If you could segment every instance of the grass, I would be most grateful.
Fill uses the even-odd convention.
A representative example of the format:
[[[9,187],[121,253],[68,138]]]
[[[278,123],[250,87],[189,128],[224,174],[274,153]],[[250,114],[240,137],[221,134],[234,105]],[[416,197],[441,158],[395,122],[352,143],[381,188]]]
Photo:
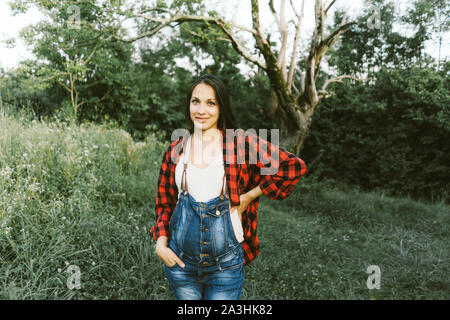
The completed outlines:
[[[150,134],[144,142],[135,142],[125,131],[104,125],[75,125],[60,121],[30,121],[0,112],[0,299],[173,299],[164,275],[163,265],[154,252],[154,241],[147,235],[154,222],[154,204],[157,180],[163,152],[167,146],[156,133]],[[281,202],[260,198],[258,231],[261,244],[261,255],[245,269],[244,299],[449,299],[449,206],[442,203],[427,204],[407,199],[390,198],[378,193],[363,193],[350,188],[340,189],[325,183],[314,183],[304,177],[289,198]],[[381,270],[381,288],[369,290],[366,285],[368,265],[378,265]],[[73,275],[69,271],[74,264],[80,271],[80,289],[67,289]]]

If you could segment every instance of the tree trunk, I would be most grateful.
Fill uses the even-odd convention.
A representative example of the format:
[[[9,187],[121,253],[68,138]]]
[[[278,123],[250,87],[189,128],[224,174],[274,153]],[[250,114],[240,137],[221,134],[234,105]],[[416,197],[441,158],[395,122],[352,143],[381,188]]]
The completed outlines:
[[[313,105],[303,100],[301,101],[288,103],[288,105],[284,107],[281,106],[275,90],[271,89],[271,98],[269,101],[267,108],[267,114],[272,121],[276,124],[276,126],[280,131],[280,147],[281,147],[299,156],[310,128],[313,113],[315,105]],[[291,110],[290,114],[284,110]],[[295,116],[291,116],[294,112]]]

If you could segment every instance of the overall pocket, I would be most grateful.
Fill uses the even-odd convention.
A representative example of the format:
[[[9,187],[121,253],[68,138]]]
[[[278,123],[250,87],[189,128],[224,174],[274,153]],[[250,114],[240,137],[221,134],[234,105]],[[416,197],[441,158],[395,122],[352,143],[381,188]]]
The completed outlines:
[[[220,261],[218,266],[220,271],[235,269],[242,267],[243,267],[244,263],[244,256],[243,249],[241,245],[239,245],[235,250],[225,257]]]

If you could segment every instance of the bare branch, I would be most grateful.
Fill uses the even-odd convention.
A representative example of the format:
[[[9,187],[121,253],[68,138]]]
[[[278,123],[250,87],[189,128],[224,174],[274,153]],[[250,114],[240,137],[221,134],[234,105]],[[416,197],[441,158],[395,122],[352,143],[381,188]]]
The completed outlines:
[[[274,90],[277,92],[277,95],[281,105],[287,105],[293,102],[293,97],[287,92],[286,81],[278,65],[277,59],[271,49],[270,45],[267,40],[264,36],[261,29],[259,15],[259,7],[258,0],[251,0],[252,16],[253,27],[257,32],[254,37],[257,46],[260,51],[264,57],[267,66],[266,71]]]
[[[333,5],[336,1],[337,0],[332,0],[330,4],[329,4],[325,10],[325,16],[327,14],[329,10]]]
[[[200,15],[181,14],[177,13],[167,18],[159,18],[141,13],[135,15],[137,16],[153,22],[159,23],[153,29],[147,32],[130,39],[122,39],[116,36],[114,38],[130,43],[146,37],[150,37],[160,31],[163,27],[171,26],[175,23],[191,22],[194,21],[216,24],[228,38],[228,40],[224,38],[218,38],[218,40],[223,40],[231,42],[234,48],[247,60],[257,65],[262,69],[266,69],[265,63],[250,53],[238,40],[232,30],[234,28],[251,33],[255,36],[257,35],[257,31],[253,29],[248,28],[224,21],[221,17],[206,16]],[[189,31],[192,35],[200,36],[194,32]]]
[[[280,33],[283,32],[280,30],[282,30],[280,22],[280,18],[279,20],[276,10],[274,8],[273,4],[273,0],[270,0],[269,3],[269,7],[276,22],[278,26]]]
[[[196,37],[201,38],[203,37],[199,34],[189,29],[185,29],[186,31]],[[217,40],[229,42],[233,42],[230,39],[221,37],[218,37],[214,39]]]
[[[234,22],[231,23],[231,29],[236,28],[242,31],[248,32],[254,35],[256,34],[256,30],[247,28],[246,27],[234,24]]]
[[[282,42],[279,54],[278,61],[278,65],[282,72],[285,81],[287,81],[286,60],[286,54],[288,35],[285,18],[285,0],[281,0],[280,9],[280,30],[282,37]]]
[[[253,0],[251,1],[252,7],[252,20],[253,26],[256,31],[255,35],[254,36],[257,45],[262,52],[266,47],[269,48],[269,44],[267,40],[262,32],[259,17],[259,9],[258,2],[257,0]]]
[[[293,11],[296,16],[299,17],[299,14],[297,10],[292,1],[293,0],[290,0],[290,4]],[[302,5],[303,7],[303,4]]]
[[[314,68],[314,75],[313,73],[314,79],[318,73],[321,60],[327,51],[333,46],[335,42],[339,39],[340,35],[347,31],[353,24],[356,24],[356,22],[350,22],[342,25],[332,33],[328,37],[322,41],[315,47],[314,47],[310,53],[310,57],[315,55],[314,63],[310,66]],[[310,60],[311,63],[314,60]]]
[[[368,78],[363,79],[350,75],[341,75],[336,77],[332,78],[326,80],[322,86],[321,90],[318,91],[318,93],[321,98],[325,98],[329,97],[334,94],[332,93],[334,92],[327,92],[326,90],[329,84],[335,82],[344,83],[343,80],[346,79],[351,79],[360,82],[364,82],[370,79]]]
[[[255,57],[243,46],[240,43],[237,39],[233,32],[226,27],[222,22],[218,21],[217,22],[218,27],[219,27],[225,34],[230,40],[233,46],[244,58],[253,63],[257,65],[262,69],[266,69],[266,64],[262,61]]]
[[[292,52],[290,65],[289,69],[288,82],[287,86],[288,92],[291,92],[291,88],[293,84],[294,69],[295,69],[296,54],[298,49],[298,43],[300,38],[301,30],[301,26],[303,18],[304,10],[304,6],[305,0],[302,0],[302,5],[300,14],[295,13],[297,14],[298,20],[296,30],[296,34],[294,40],[293,48]],[[293,6],[292,1],[292,0],[291,1],[291,6]]]

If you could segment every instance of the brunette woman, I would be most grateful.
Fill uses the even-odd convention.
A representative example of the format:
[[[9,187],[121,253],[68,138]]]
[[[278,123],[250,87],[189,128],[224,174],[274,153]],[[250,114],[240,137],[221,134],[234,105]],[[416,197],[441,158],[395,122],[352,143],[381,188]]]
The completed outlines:
[[[240,299],[244,281],[244,266],[254,259],[259,253],[259,241],[256,234],[259,197],[264,194],[270,199],[283,200],[290,194],[294,186],[307,171],[304,161],[291,153],[268,142],[255,135],[242,135],[237,134],[235,120],[230,106],[228,92],[223,82],[213,75],[207,74],[197,79],[191,87],[186,104],[186,118],[188,125],[188,133],[171,143],[164,155],[158,181],[158,190],[156,200],[156,223],[152,229],[153,238],[157,241],[156,252],[165,265],[165,272],[171,289],[177,299]],[[271,166],[277,168],[270,174],[261,174],[262,170]],[[261,153],[261,148],[268,151],[263,161],[256,156]],[[242,112],[247,112],[243,105]]]

